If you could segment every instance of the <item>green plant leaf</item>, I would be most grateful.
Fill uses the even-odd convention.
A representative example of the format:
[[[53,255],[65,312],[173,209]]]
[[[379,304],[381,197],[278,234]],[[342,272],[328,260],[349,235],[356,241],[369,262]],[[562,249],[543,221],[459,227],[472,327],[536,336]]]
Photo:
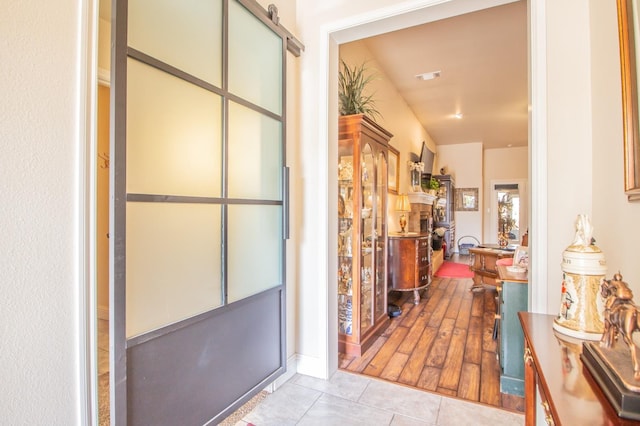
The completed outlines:
[[[381,117],[380,113],[376,109],[372,94],[366,95],[364,93],[365,88],[376,78],[373,74],[366,75],[367,70],[364,62],[360,66],[355,65],[351,68],[341,59],[341,68],[339,74],[339,115],[365,114],[375,121],[376,117]]]

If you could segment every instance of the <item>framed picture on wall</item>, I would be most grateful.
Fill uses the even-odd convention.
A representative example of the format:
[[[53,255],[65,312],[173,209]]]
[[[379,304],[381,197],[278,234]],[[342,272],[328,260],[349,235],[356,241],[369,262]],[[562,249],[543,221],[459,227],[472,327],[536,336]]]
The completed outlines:
[[[457,188],[455,191],[455,211],[478,211],[478,188]]]
[[[638,106],[640,101],[636,87],[638,83],[637,78],[638,67],[636,54],[640,45],[640,34],[636,34],[634,25],[640,18],[640,0],[617,0],[619,40],[622,76],[621,74],[623,109],[623,137],[624,159],[624,174],[625,182],[624,189],[629,201],[640,201],[640,135],[638,123]]]
[[[399,181],[399,151],[390,145],[388,147],[388,192],[397,195],[398,191]]]

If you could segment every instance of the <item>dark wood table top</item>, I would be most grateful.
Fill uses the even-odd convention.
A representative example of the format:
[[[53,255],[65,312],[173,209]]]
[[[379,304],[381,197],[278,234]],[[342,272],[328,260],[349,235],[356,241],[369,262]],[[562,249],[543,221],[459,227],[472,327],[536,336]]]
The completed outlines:
[[[513,256],[515,252],[512,250],[507,250],[502,248],[496,247],[486,247],[481,246],[477,247],[473,247],[469,248],[469,253],[482,254],[487,254],[504,255]]]
[[[613,408],[587,369],[583,367],[580,357],[582,350],[582,340],[563,335],[552,328],[554,316],[524,312],[518,313],[523,329],[525,338],[530,344],[532,354],[538,375],[538,386],[542,386],[547,396],[553,413],[559,424],[566,425],[639,425],[640,423],[618,417]]]
[[[484,243],[477,246],[480,248],[492,249],[496,250],[514,252],[517,248],[518,246],[514,244],[510,244],[505,247],[498,244],[484,244]]]
[[[393,239],[410,238],[426,238],[430,235],[426,233],[409,232],[405,233],[390,232],[389,234],[388,232],[388,237]]]

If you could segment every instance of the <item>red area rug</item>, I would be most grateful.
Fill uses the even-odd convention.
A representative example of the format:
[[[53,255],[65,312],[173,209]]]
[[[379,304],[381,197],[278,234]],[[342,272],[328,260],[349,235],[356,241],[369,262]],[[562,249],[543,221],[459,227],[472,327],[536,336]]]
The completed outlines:
[[[473,272],[469,268],[469,264],[464,264],[456,263],[449,261],[444,261],[440,268],[438,270],[435,275],[436,277],[459,278],[473,278]]]

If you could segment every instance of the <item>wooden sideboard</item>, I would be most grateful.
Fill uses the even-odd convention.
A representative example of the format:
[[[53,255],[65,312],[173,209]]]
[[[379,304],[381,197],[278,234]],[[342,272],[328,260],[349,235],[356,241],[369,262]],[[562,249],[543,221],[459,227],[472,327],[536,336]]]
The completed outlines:
[[[474,273],[472,290],[480,288],[485,284],[496,286],[499,281],[498,272],[496,262],[500,259],[514,256],[514,251],[490,247],[473,247],[469,249],[470,258],[469,262],[470,268]]]
[[[518,313],[524,336],[525,386],[525,426],[536,426],[537,401],[543,409],[546,423],[552,425],[640,425],[640,423],[619,417],[587,369],[583,367],[580,357],[582,350],[582,340],[569,337],[555,331],[552,327],[554,316],[524,312]],[[539,390],[540,400],[537,400],[536,391]]]
[[[414,291],[414,303],[418,304],[420,300],[420,296],[419,291],[426,288],[431,282],[430,263],[430,235],[408,234],[389,234],[389,241],[388,274],[388,281],[389,289],[400,291]]]

